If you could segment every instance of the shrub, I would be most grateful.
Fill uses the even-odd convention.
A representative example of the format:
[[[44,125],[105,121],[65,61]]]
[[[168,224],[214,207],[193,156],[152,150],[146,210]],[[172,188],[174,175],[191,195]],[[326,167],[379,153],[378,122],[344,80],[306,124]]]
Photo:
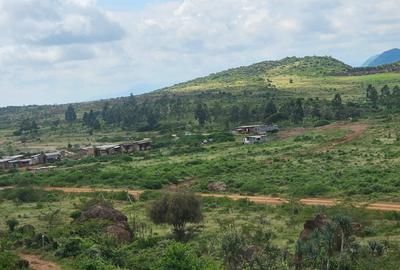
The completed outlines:
[[[188,223],[199,223],[203,217],[201,211],[201,202],[198,196],[190,193],[170,193],[165,195],[161,198],[153,202],[153,203],[149,209],[148,214],[151,220],[156,224],[168,224],[173,226],[173,231],[177,239],[182,240],[185,234],[185,225]]]
[[[14,218],[12,219],[10,219],[6,221],[6,223],[8,227],[10,232],[14,232],[16,227],[17,225],[18,227],[19,221]]]

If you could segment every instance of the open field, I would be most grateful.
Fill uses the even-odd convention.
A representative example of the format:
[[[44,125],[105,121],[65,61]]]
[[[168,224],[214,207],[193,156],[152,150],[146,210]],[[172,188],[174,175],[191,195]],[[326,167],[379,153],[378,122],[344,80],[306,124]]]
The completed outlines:
[[[190,180],[189,189],[198,192],[207,191],[207,184],[219,181],[226,183],[228,193],[260,194],[285,198],[296,197],[330,197],[352,201],[398,201],[399,195],[397,172],[399,160],[396,153],[400,148],[397,137],[400,130],[395,116],[381,119],[372,119],[359,122],[343,122],[316,128],[299,128],[284,130],[272,137],[267,143],[258,145],[242,145],[240,136],[233,142],[212,143],[208,145],[201,145],[198,140],[188,154],[184,146],[176,143],[180,140],[191,138],[185,136],[167,147],[156,148],[148,153],[142,153],[127,157],[121,156],[113,158],[89,159],[78,161],[65,161],[58,164],[58,168],[46,173],[34,174],[21,172],[17,173],[0,175],[0,183],[4,185],[30,183],[37,185],[119,187],[135,189],[167,187],[172,184],[184,183]]]

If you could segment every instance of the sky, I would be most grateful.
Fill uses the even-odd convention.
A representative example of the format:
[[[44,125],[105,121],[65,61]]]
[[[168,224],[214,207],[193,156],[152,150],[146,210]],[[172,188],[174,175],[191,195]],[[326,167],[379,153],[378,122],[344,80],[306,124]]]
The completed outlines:
[[[324,55],[332,56],[354,66],[361,65],[366,59],[383,51],[400,46],[400,0],[191,0],[0,0],[0,106],[39,104],[55,104],[85,101],[143,93],[229,68],[267,60],[277,60],[287,56]]]

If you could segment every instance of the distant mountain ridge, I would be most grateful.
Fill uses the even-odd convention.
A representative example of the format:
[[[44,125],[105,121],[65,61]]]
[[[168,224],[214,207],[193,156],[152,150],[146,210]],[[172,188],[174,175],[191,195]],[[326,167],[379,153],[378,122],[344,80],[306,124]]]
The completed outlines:
[[[382,53],[378,55],[376,55],[368,59],[362,66],[365,67],[375,67],[383,65],[395,63],[400,61],[400,49],[396,48],[389,50]]]

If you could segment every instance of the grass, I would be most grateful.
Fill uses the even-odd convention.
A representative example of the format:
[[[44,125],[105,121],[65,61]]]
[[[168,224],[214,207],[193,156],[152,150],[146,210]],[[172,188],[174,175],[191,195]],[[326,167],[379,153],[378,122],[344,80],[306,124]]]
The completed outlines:
[[[0,175],[0,184],[4,185],[18,183],[33,183],[38,185],[119,187],[158,189],[173,184],[178,184],[190,180],[192,190],[206,192],[208,183],[221,181],[226,183],[230,193],[259,194],[287,197],[293,196],[304,197],[334,197],[366,201],[398,201],[400,183],[397,177],[399,173],[400,152],[398,115],[388,118],[366,120],[368,128],[362,136],[351,141],[331,147],[332,143],[352,132],[345,127],[348,123],[341,129],[306,128],[305,133],[282,139],[278,136],[271,137],[267,143],[258,145],[242,145],[240,135],[232,142],[213,143],[201,146],[199,141],[197,146],[188,152],[177,143],[145,153],[136,154],[128,158],[124,156],[96,159],[85,159],[81,161],[66,161],[61,163],[53,171],[35,174],[21,172],[17,173]]]

